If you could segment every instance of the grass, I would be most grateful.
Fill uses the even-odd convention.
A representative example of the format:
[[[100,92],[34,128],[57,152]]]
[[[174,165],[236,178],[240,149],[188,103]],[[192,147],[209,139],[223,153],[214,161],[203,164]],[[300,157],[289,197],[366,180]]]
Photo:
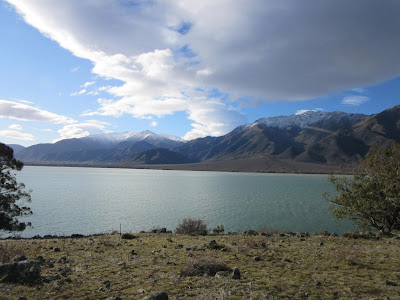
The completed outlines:
[[[296,299],[395,299],[400,297],[400,240],[395,238],[369,239],[358,239],[320,235],[302,237],[293,235],[275,234],[264,236],[240,235],[193,236],[189,235],[138,233],[135,239],[123,239],[117,234],[109,234],[79,238],[0,240],[0,255],[3,261],[11,260],[16,254],[23,254],[32,260],[41,255],[46,262],[42,265],[42,276],[46,277],[61,278],[34,286],[0,283],[0,299],[16,299],[21,296],[30,299],[103,299],[119,297],[123,299],[141,299],[153,291],[166,291],[171,299],[275,299],[279,298]],[[215,270],[232,270],[237,267],[241,270],[241,279],[237,280],[232,279],[232,275],[225,277],[212,276]],[[60,274],[66,268],[70,268],[72,274],[65,276]],[[208,246],[213,239],[217,245],[224,245],[224,248]],[[196,275],[182,270],[203,270]],[[255,257],[262,258],[258,262]]]

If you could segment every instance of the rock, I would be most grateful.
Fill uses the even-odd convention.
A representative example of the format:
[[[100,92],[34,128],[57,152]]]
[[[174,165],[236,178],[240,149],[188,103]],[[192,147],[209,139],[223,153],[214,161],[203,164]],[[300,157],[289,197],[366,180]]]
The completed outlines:
[[[152,292],[152,293],[148,295],[146,299],[151,300],[168,300],[168,294],[164,291],[160,291],[162,292]]]
[[[179,245],[175,246],[176,249],[180,249],[184,247],[183,246],[182,244],[177,244]]]
[[[68,260],[67,261],[67,257],[62,257],[58,259],[57,262],[57,263],[61,263],[65,264]]]
[[[209,245],[215,245],[218,243],[214,240],[211,240],[209,243]]]
[[[23,297],[18,297],[17,300],[27,300],[27,298],[22,296]]]
[[[194,257],[194,254],[190,253],[189,252],[188,257]]]
[[[120,263],[117,264],[123,269],[126,269],[127,267],[127,266],[126,262],[122,262]]]
[[[45,258],[44,260],[43,256],[37,256],[35,260],[41,265],[45,263]]]
[[[229,276],[230,272],[228,271],[220,271],[216,272],[215,276],[216,278],[225,277]]]
[[[396,286],[398,285],[394,282],[387,280],[385,282],[386,285],[391,286]]]
[[[137,255],[137,253],[135,253],[135,250],[131,250],[130,253],[132,255]]]
[[[59,280],[61,279],[60,275],[56,274],[57,275],[49,275],[43,278],[43,282],[48,283],[52,281]]]
[[[287,262],[291,263],[292,261],[292,260],[285,258],[281,260],[283,261],[281,262]]]
[[[27,257],[25,255],[21,254],[20,255],[16,255],[13,259],[14,262],[18,262],[27,260]]]
[[[52,250],[55,252],[59,252],[62,250],[58,247],[57,247]]]
[[[138,289],[137,292],[139,294],[143,294],[147,291],[144,289]]]
[[[157,230],[157,233],[166,233],[167,231],[167,229],[165,228],[161,228]]]
[[[33,283],[37,281],[41,278],[41,270],[40,266],[38,262],[34,261],[24,260],[26,261],[22,261],[13,263],[8,263],[0,265],[0,282],[26,283]]]
[[[253,258],[255,259],[253,260],[257,261],[261,261],[261,257],[259,256],[257,256]]]
[[[237,266],[234,270],[233,274],[232,279],[239,279],[241,278],[241,274],[239,269]]]
[[[324,244],[325,243],[321,242],[320,241],[319,246],[323,246]]]
[[[251,236],[255,236],[259,235],[259,233],[253,230],[248,230],[244,232],[243,235]]]
[[[330,233],[332,234],[329,236],[334,237],[338,237],[338,234],[334,233]]]
[[[315,285],[317,286],[321,286],[322,285],[320,281],[315,280]]]
[[[68,267],[59,267],[58,270],[62,276],[66,277],[67,276],[71,274],[72,274],[72,270]]]
[[[108,280],[107,280],[102,283],[106,285],[104,286],[108,289],[110,289],[110,284],[112,283]]]

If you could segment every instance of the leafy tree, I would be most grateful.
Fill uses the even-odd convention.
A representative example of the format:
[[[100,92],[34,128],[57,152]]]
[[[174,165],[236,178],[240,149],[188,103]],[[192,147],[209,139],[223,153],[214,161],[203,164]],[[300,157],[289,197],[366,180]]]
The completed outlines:
[[[360,165],[359,169],[355,171],[353,178],[346,176],[331,176],[329,180],[333,183],[336,189],[339,193],[336,195],[324,194],[325,198],[332,203],[331,210],[336,218],[341,219],[347,218],[351,220],[356,224],[365,229],[373,227],[383,232],[390,232],[400,230],[400,144],[394,141],[392,145],[389,149],[382,149],[377,146],[372,147]]]
[[[25,187],[23,183],[17,183],[14,172],[22,169],[23,163],[15,159],[13,153],[13,149],[4,144],[0,143],[0,222],[0,230],[15,231],[23,231],[26,227],[32,225],[29,223],[25,223],[18,220],[18,217],[31,214],[32,213],[29,207],[24,206],[20,206],[16,203],[17,201],[26,202],[30,202],[31,198],[29,192],[25,191]]]

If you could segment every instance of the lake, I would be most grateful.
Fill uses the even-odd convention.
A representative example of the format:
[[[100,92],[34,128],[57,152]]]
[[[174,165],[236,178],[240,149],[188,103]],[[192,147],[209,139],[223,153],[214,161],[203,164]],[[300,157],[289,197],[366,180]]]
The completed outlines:
[[[123,232],[137,232],[159,226],[174,230],[181,219],[188,217],[204,219],[210,229],[222,224],[226,231],[243,231],[247,229],[258,229],[263,226],[276,229],[311,233],[327,230],[331,232],[341,233],[355,229],[350,222],[336,222],[329,212],[329,204],[322,196],[323,192],[334,192],[333,186],[328,180],[328,175],[266,174],[186,171],[95,168],[47,167],[25,166],[23,170],[17,173],[17,181],[25,183],[27,188],[32,190],[32,200],[30,206],[34,214],[24,219],[31,222],[34,227],[26,230],[22,235],[28,237],[36,235],[68,235],[76,233],[85,234],[108,232],[119,229],[121,224]]]

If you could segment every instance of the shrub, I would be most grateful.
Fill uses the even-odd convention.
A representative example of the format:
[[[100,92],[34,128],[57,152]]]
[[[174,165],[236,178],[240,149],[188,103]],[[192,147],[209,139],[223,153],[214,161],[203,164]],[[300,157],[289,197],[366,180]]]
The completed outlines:
[[[331,176],[329,180],[332,182],[338,192],[337,196],[325,193],[325,198],[332,203],[331,210],[336,218],[341,219],[346,218],[351,220],[362,228],[367,229],[374,228],[382,232],[400,231],[400,144],[394,141],[390,149],[382,149],[377,146],[372,147],[364,159],[360,164],[360,170],[356,170],[352,178],[340,176]]]
[[[207,235],[207,225],[205,224],[204,223],[202,219],[198,219],[184,218],[181,224],[181,221],[175,230],[176,233],[180,234],[201,235]]]
[[[132,240],[130,239],[134,239],[138,238],[134,235],[130,233],[124,233],[123,235],[122,233],[121,239],[127,239]]]
[[[221,226],[217,226],[217,227],[213,229],[213,233],[216,234],[224,233],[224,227],[222,224]]]
[[[192,260],[188,262],[186,266],[183,267],[181,271],[181,275],[188,276],[200,276],[206,274],[212,276],[214,276],[217,272],[222,271],[232,271],[224,262],[208,257],[200,257]]]

